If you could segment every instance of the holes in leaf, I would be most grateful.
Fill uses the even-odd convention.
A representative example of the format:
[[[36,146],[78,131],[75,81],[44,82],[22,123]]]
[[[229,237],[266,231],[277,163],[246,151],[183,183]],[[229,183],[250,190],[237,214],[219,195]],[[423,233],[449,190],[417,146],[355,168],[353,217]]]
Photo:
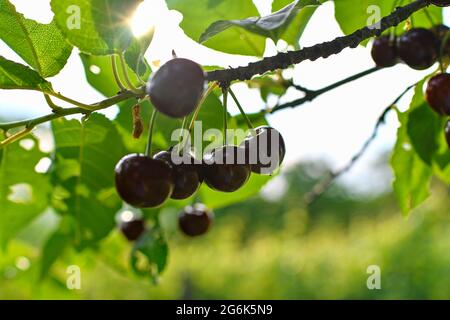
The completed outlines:
[[[24,271],[28,270],[29,269],[31,264],[29,259],[26,257],[21,256],[16,259],[16,265],[17,269]]]
[[[33,190],[32,186],[26,183],[21,183],[10,186],[10,192],[7,198],[10,201],[17,204],[28,204],[32,203],[33,199]]]
[[[34,140],[30,139],[24,139],[20,141],[19,144],[22,148],[28,151],[32,150],[36,144]]]
[[[50,158],[46,157],[45,157],[41,159],[35,167],[35,171],[38,173],[47,173],[52,163],[52,161]]]
[[[102,71],[100,67],[96,65],[91,65],[89,70],[91,70],[89,71],[95,75],[99,75],[101,72]]]
[[[407,143],[404,143],[402,146],[405,151],[411,151],[412,149],[412,148],[411,144]]]

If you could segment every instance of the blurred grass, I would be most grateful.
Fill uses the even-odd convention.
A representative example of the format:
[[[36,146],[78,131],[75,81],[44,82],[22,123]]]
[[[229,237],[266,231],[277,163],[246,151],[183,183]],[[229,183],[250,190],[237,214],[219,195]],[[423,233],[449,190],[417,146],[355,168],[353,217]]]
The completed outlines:
[[[196,239],[188,239],[175,232],[176,211],[165,210],[161,219],[167,230],[171,249],[168,268],[156,287],[147,279],[139,278],[130,273],[127,261],[130,247],[119,233],[114,233],[97,249],[81,253],[67,252],[53,268],[52,273],[46,280],[38,283],[39,250],[27,240],[14,241],[6,252],[0,253],[0,299],[7,299],[219,299],[404,299],[450,299],[450,217],[447,187],[435,183],[432,197],[407,220],[403,219],[390,193],[374,197],[362,196],[350,196],[338,185],[312,207],[307,209],[301,206],[301,195],[315,182],[306,174],[308,168],[299,167],[287,174],[288,192],[277,202],[268,202],[258,197],[217,212],[215,224],[209,235]],[[72,292],[65,287],[66,268],[73,264],[80,266],[82,273],[82,290]],[[367,290],[366,282],[369,275],[366,271],[369,265],[378,265],[381,269],[381,290]],[[20,270],[21,263],[19,257],[26,257],[32,263],[28,270]]]

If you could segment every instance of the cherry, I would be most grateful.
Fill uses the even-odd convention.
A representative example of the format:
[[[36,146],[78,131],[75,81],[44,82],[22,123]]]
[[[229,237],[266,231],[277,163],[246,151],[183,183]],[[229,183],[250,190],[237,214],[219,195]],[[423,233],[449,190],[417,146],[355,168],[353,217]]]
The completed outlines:
[[[205,85],[205,74],[201,66],[191,60],[179,58],[175,58],[162,66],[153,76],[147,86],[147,90],[152,102],[157,110],[166,115],[175,118],[182,118],[194,111],[202,96]]]
[[[432,66],[436,61],[438,54],[436,47],[437,39],[435,35],[432,31],[422,28],[415,28],[404,33],[400,38],[398,45],[398,53],[400,58],[410,67],[417,70],[423,70]]]
[[[430,79],[427,86],[426,91],[426,99],[428,103],[435,111],[441,115],[450,115],[450,74],[446,73],[442,73],[435,76]]]
[[[445,131],[445,135],[446,137],[447,143],[450,149],[450,120],[449,120],[446,125]]]
[[[134,241],[138,239],[144,232],[146,229],[145,225],[145,221],[143,219],[135,218],[133,220],[127,221],[122,220],[119,225],[119,228],[126,238],[130,241]]]
[[[430,2],[434,5],[442,7],[449,6],[450,4],[450,0],[430,0]]]
[[[197,204],[185,207],[182,212],[180,212],[178,220],[179,226],[182,232],[187,235],[193,237],[202,235],[206,233],[210,227],[212,223],[213,217],[213,213],[207,209],[205,205],[201,204]]]
[[[237,146],[224,146],[213,150],[212,152],[204,157],[204,167],[203,165],[205,183],[211,188],[218,191],[227,192],[234,192],[243,186],[249,179],[251,172],[250,165],[246,164],[245,155],[245,149]]]
[[[251,166],[251,171],[260,174],[272,174],[282,163],[284,159],[286,151],[284,140],[280,132],[273,128],[268,126],[261,126],[253,130],[253,135],[251,132],[246,139],[241,143],[241,147],[245,147],[246,151],[246,160]],[[274,144],[273,147],[272,151],[272,143]]]
[[[389,36],[382,36],[375,39],[373,43],[371,54],[373,59],[378,67],[391,67],[395,65],[398,61],[397,51],[396,44]]]
[[[443,40],[444,42],[446,36],[449,31],[449,27],[445,25],[442,24],[440,25],[435,26],[431,29],[437,38],[437,51],[439,55],[442,48],[441,47],[445,45],[445,48],[442,50],[444,55],[446,55],[450,57],[450,38],[448,39],[444,45]]]
[[[170,196],[174,188],[173,175],[171,167],[163,161],[154,159],[143,155],[135,154],[125,156],[119,161],[115,169],[115,175],[116,189],[123,200],[134,207],[143,208],[156,207],[162,205]]]
[[[197,191],[201,184],[203,180],[202,173],[200,169],[201,165],[196,165],[193,158],[189,155],[188,163],[175,164],[172,160],[172,155],[176,155],[170,151],[162,151],[154,156],[154,159],[162,160],[171,166],[173,170],[173,174],[174,182],[175,186],[171,196],[172,199],[181,200],[186,199],[193,195]]]

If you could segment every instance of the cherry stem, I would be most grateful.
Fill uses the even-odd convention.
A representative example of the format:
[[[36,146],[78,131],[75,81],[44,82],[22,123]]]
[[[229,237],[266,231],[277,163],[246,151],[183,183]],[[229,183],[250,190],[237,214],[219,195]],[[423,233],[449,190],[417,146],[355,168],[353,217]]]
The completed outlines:
[[[234,93],[230,87],[228,90],[228,91],[231,96],[235,102],[239,109],[241,114],[246,122],[249,129],[254,129],[254,127],[247,115],[243,109],[242,106]]]
[[[120,62],[120,66],[121,64],[123,74],[126,82],[130,89],[135,92],[136,91],[138,90],[136,86],[133,83],[130,78],[127,67],[127,64],[124,57],[123,53],[121,54],[119,54]]]
[[[228,127],[228,109],[227,111],[228,96],[229,88],[222,88],[223,96],[223,125],[224,143],[225,147],[228,143],[227,131]]]
[[[151,157],[152,151],[152,146],[153,132],[156,118],[157,114],[157,110],[155,109],[154,109],[151,116],[149,126],[148,140],[145,153],[146,156]]]
[[[126,89],[120,78],[117,67],[117,58],[115,54],[114,53],[111,57],[111,62],[113,74],[116,82],[121,91],[125,91]]]
[[[29,134],[35,128],[33,127],[26,127],[26,128],[10,136],[4,140],[2,141],[0,141],[0,149],[2,149],[8,145],[13,143],[14,142],[19,140]]]
[[[334,83],[321,89],[315,90],[308,90],[304,97],[285,103],[277,105],[267,112],[271,113],[271,114],[287,108],[294,108],[304,104],[312,101],[321,95],[338,88],[349,83],[357,80],[364,77],[383,69],[378,67],[373,67],[344,79]]]
[[[178,143],[177,152],[179,155],[181,151],[181,144],[183,140],[184,134],[186,127],[186,126],[188,122],[187,116],[183,118],[182,127],[181,125],[181,130]]]
[[[197,119],[201,108],[206,99],[217,86],[217,84],[216,83],[212,83],[214,84],[210,85],[206,92],[205,92],[200,100],[192,118],[189,127],[189,132],[191,132],[194,126],[196,119]]]
[[[448,31],[447,31],[442,41],[441,47],[439,51],[439,60],[440,68],[442,73],[445,73],[445,69],[443,60],[445,48],[446,48],[447,44],[450,40],[450,30]]]

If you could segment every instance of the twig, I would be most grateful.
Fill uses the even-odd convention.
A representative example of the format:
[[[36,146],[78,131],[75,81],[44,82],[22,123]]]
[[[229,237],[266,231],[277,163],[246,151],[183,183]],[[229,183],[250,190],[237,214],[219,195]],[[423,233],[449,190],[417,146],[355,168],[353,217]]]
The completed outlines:
[[[346,48],[356,48],[361,42],[374,36],[378,36],[383,32],[391,27],[395,26],[409,17],[414,13],[429,5],[429,0],[417,0],[402,7],[398,7],[392,13],[373,25],[362,28],[349,35],[345,36],[339,37],[331,41],[319,44],[296,51],[292,51],[284,53],[280,53],[274,56],[265,58],[257,62],[251,63],[245,66],[229,69],[209,71],[206,78],[210,81],[215,81],[229,83],[235,80],[240,80],[242,81],[249,80],[255,75],[262,74],[279,69],[285,69],[291,65],[299,63],[306,60],[315,60],[319,58],[326,58],[333,54],[337,54]]]
[[[305,202],[309,205],[316,201],[323,193],[325,193],[336,179],[350,170],[359,159],[364,155],[368,148],[377,136],[380,126],[385,123],[386,117],[389,112],[405,95],[407,93],[419,83],[414,84],[409,86],[387,107],[384,110],[381,114],[378,119],[371,135],[366,141],[363,145],[359,152],[355,154],[352,158],[349,163],[339,170],[334,172],[330,172],[327,177],[317,183],[310,192],[305,195]]]
[[[47,115],[32,119],[18,121],[6,123],[0,123],[0,129],[7,130],[23,126],[34,126],[40,124],[62,117],[69,115],[80,114],[88,114],[94,111],[104,109],[131,98],[138,98],[142,97],[146,94],[143,92],[139,95],[136,94],[130,91],[127,91],[97,103],[89,105],[89,110],[80,107],[60,109],[58,113],[52,113]]]
[[[305,88],[301,87],[301,91],[305,92],[305,96],[299,99],[286,103],[278,105],[268,111],[272,113],[288,108],[296,107],[305,103],[313,100],[319,96],[332,90],[344,85],[373,73],[381,69],[378,67],[374,67],[369,69],[349,77],[339,81],[321,89],[317,90],[309,90]]]

